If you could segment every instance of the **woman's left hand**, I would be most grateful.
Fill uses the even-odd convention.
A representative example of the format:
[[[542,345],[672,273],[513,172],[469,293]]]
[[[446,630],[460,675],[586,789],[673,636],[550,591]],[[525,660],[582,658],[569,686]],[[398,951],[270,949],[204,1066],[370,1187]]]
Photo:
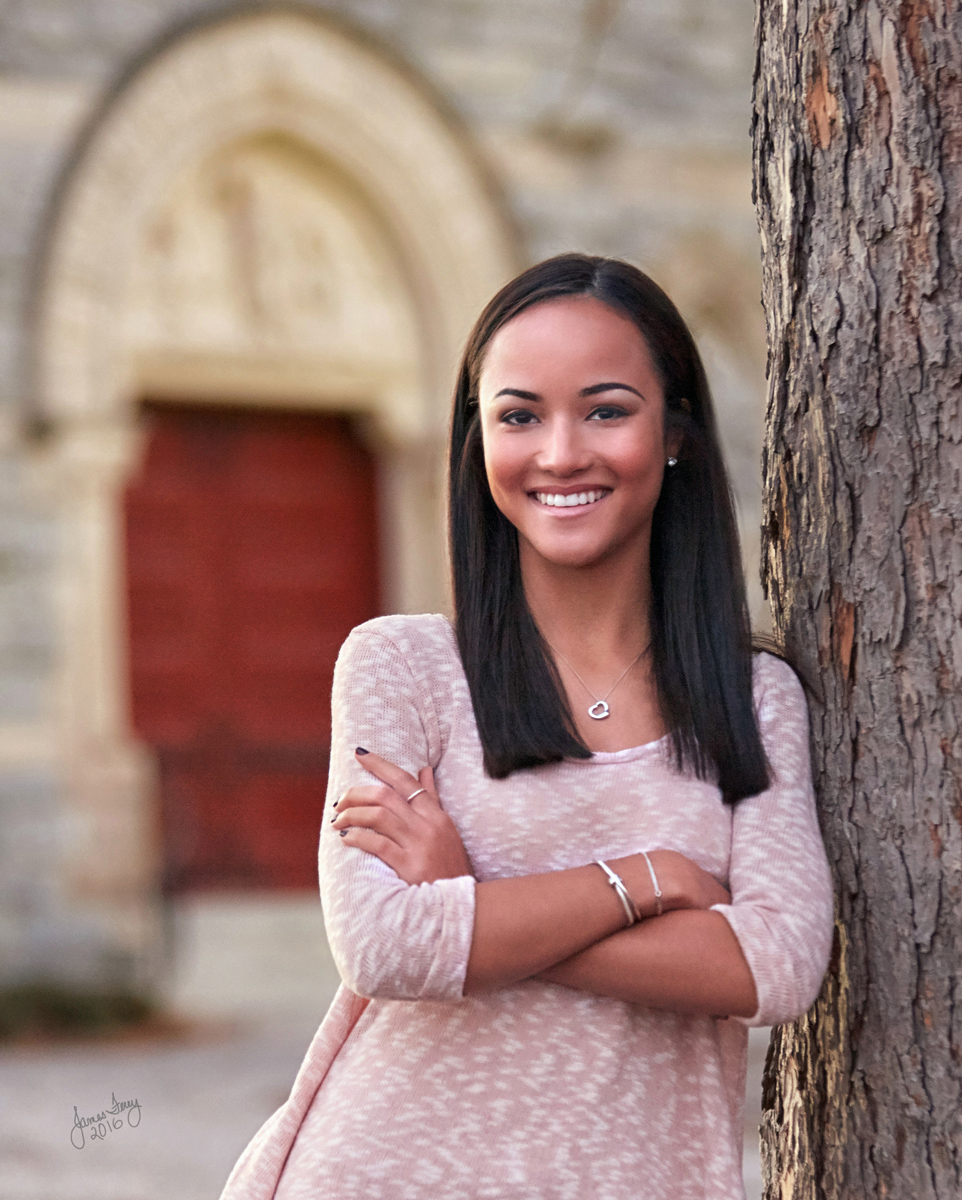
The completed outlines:
[[[374,855],[394,870],[403,881],[411,885],[474,874],[457,828],[443,809],[436,791],[431,766],[422,768],[417,778],[379,755],[367,753],[356,755],[356,761],[381,783],[349,788],[338,800],[333,825],[345,842]]]

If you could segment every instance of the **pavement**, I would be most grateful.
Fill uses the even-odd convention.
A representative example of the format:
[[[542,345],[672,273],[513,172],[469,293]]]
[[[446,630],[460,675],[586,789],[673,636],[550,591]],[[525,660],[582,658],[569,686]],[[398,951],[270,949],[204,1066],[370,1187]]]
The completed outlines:
[[[266,1021],[199,1024],[165,1037],[8,1047],[0,1050],[0,1200],[216,1200],[237,1157],[264,1120],[283,1102],[316,1027],[317,1018],[300,1015]],[[760,1079],[768,1031],[752,1031],[746,1128],[746,1189],[748,1200],[759,1200],[761,1190],[756,1131],[760,1113]],[[87,1126],[82,1121],[115,1107],[111,1120]]]
[[[200,1027],[170,1040],[5,1048],[0,1054],[0,1199],[5,1200],[216,1200],[235,1160],[264,1120],[283,1102],[316,1026],[302,1021],[254,1026]],[[119,1106],[136,1101],[139,1108],[121,1108],[102,1138],[95,1138],[96,1127],[77,1128],[75,1121],[113,1107],[115,1099]]]

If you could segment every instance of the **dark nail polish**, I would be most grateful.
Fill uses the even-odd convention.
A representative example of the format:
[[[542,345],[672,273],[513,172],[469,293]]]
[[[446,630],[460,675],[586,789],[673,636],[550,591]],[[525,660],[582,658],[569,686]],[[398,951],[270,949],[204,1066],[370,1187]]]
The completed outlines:
[[[358,755],[366,755],[370,752],[363,747],[357,746],[355,752]]]
[[[339,836],[342,837],[342,838],[346,836],[347,830],[342,830],[340,831],[339,832]]]
[[[330,819],[332,824],[336,821],[337,817],[338,814],[334,814]]]

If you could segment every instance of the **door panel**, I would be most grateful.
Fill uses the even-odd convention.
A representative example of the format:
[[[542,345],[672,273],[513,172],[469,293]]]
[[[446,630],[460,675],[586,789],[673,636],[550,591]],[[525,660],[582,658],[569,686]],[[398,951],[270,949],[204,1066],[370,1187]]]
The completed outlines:
[[[379,612],[375,463],[343,417],[154,406],[147,411],[149,430],[143,466],[125,495],[132,719],[138,734],[158,750],[166,890],[179,891],[229,887],[308,888],[316,886],[316,845],[326,778],[330,732],[330,692],[335,656],[349,629]]]

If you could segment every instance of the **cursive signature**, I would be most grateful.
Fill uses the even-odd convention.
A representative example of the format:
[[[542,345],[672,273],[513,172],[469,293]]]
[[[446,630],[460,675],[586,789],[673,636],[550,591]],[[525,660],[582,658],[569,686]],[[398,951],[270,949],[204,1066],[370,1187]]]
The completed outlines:
[[[138,1100],[118,1100],[112,1091],[112,1105],[101,1112],[88,1116],[81,1116],[74,1105],[74,1120],[70,1136],[71,1144],[78,1149],[83,1149],[87,1135],[91,1142],[105,1139],[108,1133],[121,1129],[125,1124],[133,1129],[139,1126],[141,1118],[141,1108]]]

